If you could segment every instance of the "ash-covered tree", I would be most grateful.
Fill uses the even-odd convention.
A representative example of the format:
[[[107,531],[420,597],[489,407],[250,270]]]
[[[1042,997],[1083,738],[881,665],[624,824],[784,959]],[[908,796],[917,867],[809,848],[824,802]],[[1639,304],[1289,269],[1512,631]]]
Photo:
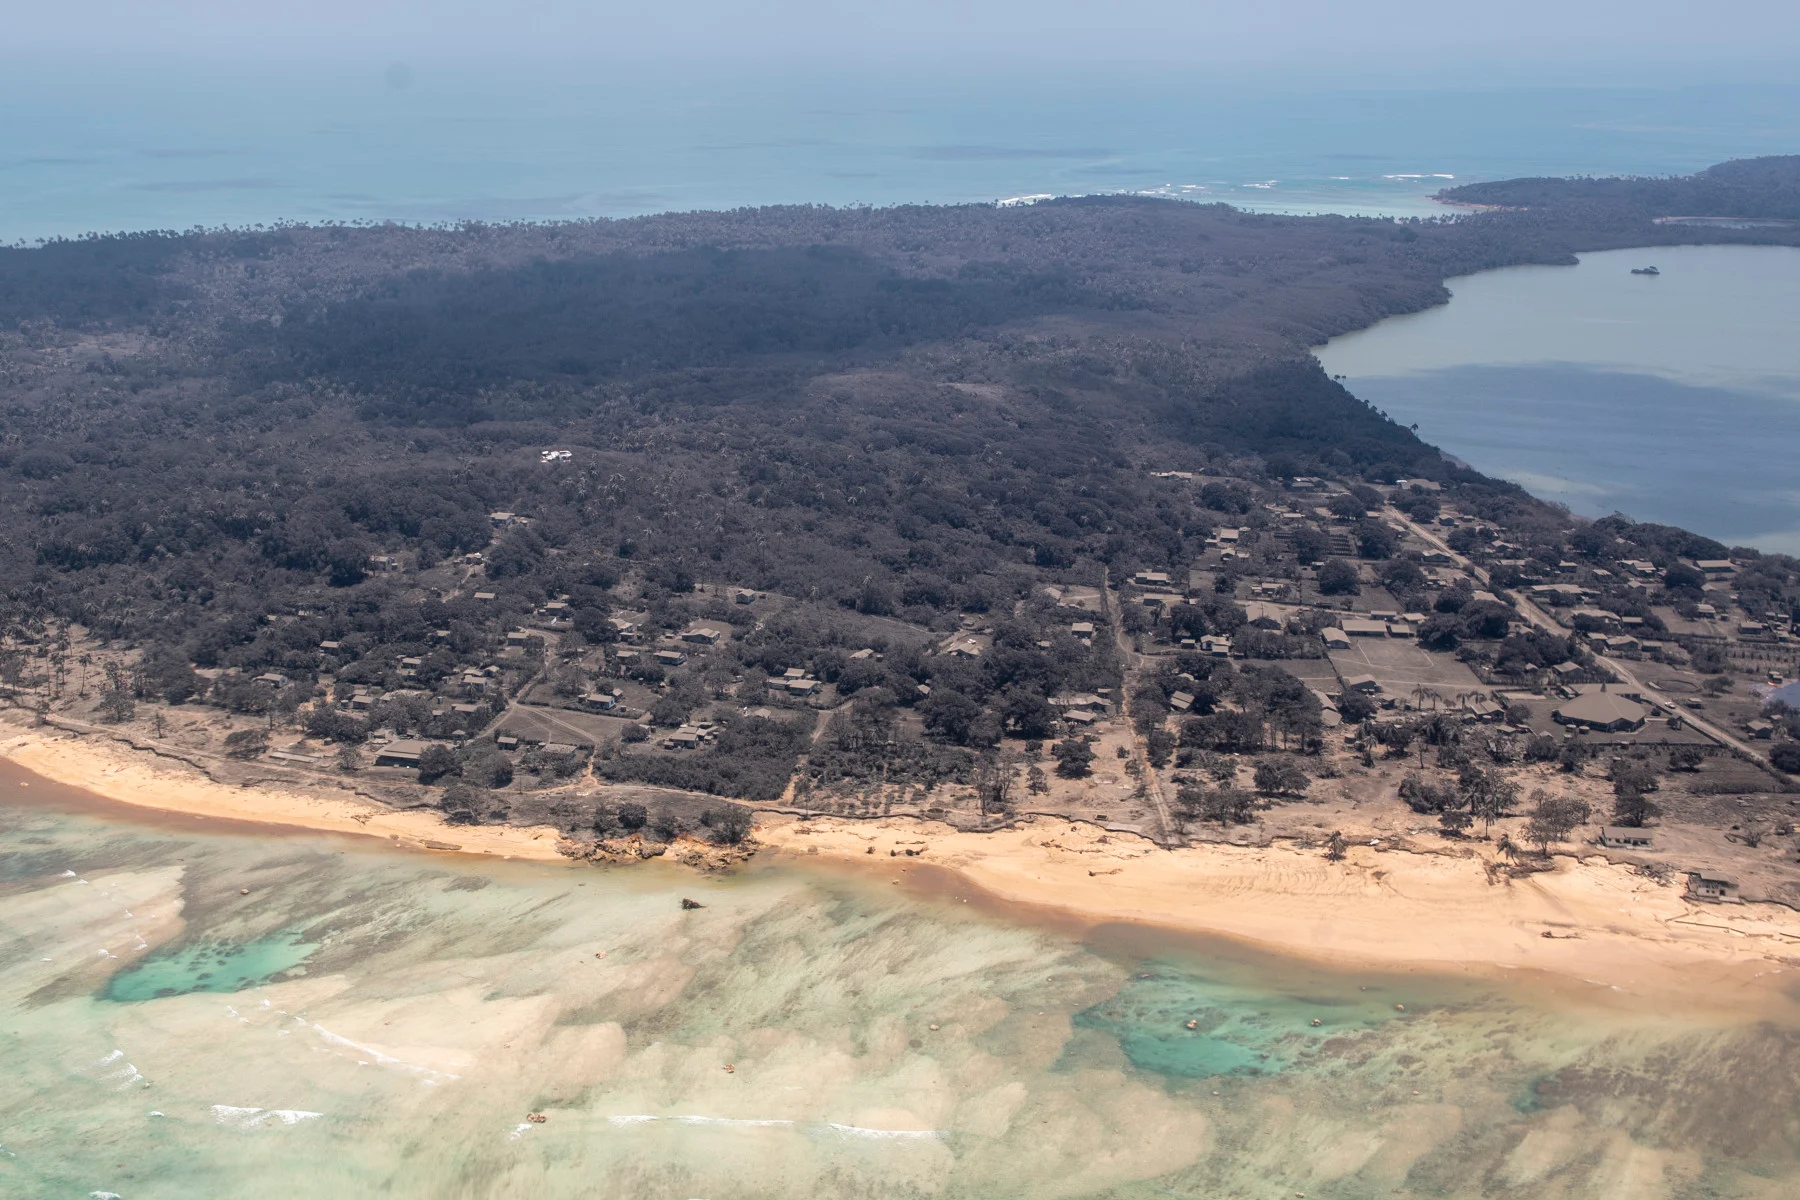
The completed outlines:
[[[1552,795],[1541,790],[1533,795],[1534,805],[1524,832],[1527,839],[1540,847],[1540,851],[1547,855],[1550,844],[1565,841],[1571,832],[1587,822],[1591,814],[1591,806],[1579,797]]]
[[[455,753],[449,747],[438,744],[432,744],[425,747],[419,757],[417,770],[419,783],[432,784],[443,778],[460,773],[460,763]]]
[[[1357,570],[1353,565],[1342,559],[1334,558],[1326,561],[1318,570],[1318,585],[1322,594],[1330,596],[1356,595],[1360,589]]]
[[[1298,764],[1286,759],[1266,759],[1257,764],[1254,774],[1254,783],[1257,791],[1266,795],[1303,795],[1309,786],[1310,780],[1306,773]]]
[[[101,689],[100,708],[106,720],[114,724],[130,721],[135,713],[135,700],[133,684],[126,671],[118,662],[110,660],[104,664],[105,682]]]
[[[728,804],[706,810],[702,815],[701,824],[707,827],[713,840],[722,844],[737,845],[743,842],[753,828],[754,818],[750,810],[740,805]]]
[[[1056,773],[1066,778],[1082,778],[1089,774],[1095,757],[1094,752],[1084,739],[1072,736],[1053,745],[1051,749],[1052,756],[1057,760]]]

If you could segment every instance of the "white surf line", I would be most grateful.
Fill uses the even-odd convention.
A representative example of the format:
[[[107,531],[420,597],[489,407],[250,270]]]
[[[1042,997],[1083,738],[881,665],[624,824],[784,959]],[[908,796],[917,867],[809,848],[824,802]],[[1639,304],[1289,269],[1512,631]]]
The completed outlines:
[[[421,1065],[408,1062],[370,1047],[355,1042],[296,1015],[283,1013],[282,1015],[292,1015],[296,1021],[316,1033],[329,1044],[346,1048],[368,1056],[369,1060],[377,1065],[394,1067],[420,1075],[423,1082],[429,1085],[459,1080],[461,1075],[443,1072]]]
[[[146,1079],[131,1062],[125,1061],[125,1051],[116,1048],[94,1064],[95,1068],[105,1068],[118,1064],[122,1064],[116,1069],[97,1076],[97,1081],[105,1083],[117,1083],[114,1090],[121,1091]]]
[[[234,1128],[251,1129],[277,1123],[283,1126],[293,1126],[309,1120],[320,1119],[324,1114],[316,1111],[279,1109],[271,1110],[254,1107],[244,1107],[216,1104],[211,1107],[216,1123]]]
[[[807,1130],[828,1130],[840,1136],[882,1140],[942,1139],[946,1133],[941,1130],[904,1130],[863,1127],[833,1122],[803,1122],[790,1119],[764,1119],[719,1117],[679,1114],[666,1116],[650,1114],[622,1114],[605,1117],[609,1124],[620,1128],[661,1121],[668,1121],[689,1125],[731,1127],[774,1127]]]

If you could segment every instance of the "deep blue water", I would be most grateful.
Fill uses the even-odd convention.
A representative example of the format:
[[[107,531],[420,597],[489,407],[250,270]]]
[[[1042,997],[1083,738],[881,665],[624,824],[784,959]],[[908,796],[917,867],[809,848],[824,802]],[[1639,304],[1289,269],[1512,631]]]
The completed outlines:
[[[1653,376],[1565,363],[1527,366],[1468,366],[1357,380],[1353,391],[1403,423],[1421,422],[1420,432],[1492,475],[1518,480],[1535,493],[1587,516],[1621,512],[1636,520],[1682,525],[1727,543],[1800,552],[1800,494],[1795,465],[1800,452],[1800,406],[1791,400],[1745,390],[1687,384]]]
[[[777,203],[883,204],[991,201],[1030,195],[1144,191],[1274,210],[1436,214],[1430,194],[1450,181],[1538,174],[1688,171],[1729,157],[1792,151],[1800,142],[1800,87],[1308,91],[1304,79],[1233,81],[1169,71],[1069,76],[902,74],[641,75],[413,70],[239,71],[55,66],[0,72],[0,242],[90,231],[332,220],[554,219]]]

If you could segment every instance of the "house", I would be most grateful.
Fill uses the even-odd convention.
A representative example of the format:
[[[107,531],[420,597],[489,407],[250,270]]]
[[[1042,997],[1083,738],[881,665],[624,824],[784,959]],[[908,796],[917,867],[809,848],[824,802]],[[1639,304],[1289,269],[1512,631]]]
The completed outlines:
[[[979,643],[970,637],[969,639],[960,639],[952,642],[944,648],[944,652],[949,655],[964,658],[975,658],[981,655],[982,649]]]
[[[1650,831],[1638,828],[1615,826],[1606,826],[1602,829],[1599,841],[1603,847],[1618,849],[1649,849],[1652,843]]]
[[[1274,631],[1282,629],[1285,624],[1284,615],[1281,610],[1270,604],[1259,602],[1251,602],[1245,606],[1247,624],[1255,628]]]
[[[1366,695],[1372,695],[1382,691],[1380,683],[1374,676],[1365,674],[1351,677],[1344,681],[1345,691],[1353,691]]]
[[[322,651],[333,652],[340,650],[342,647],[340,641],[330,640],[320,642],[319,647]]]
[[[1338,649],[1349,649],[1352,644],[1351,639],[1347,632],[1340,628],[1333,627],[1322,630],[1321,636],[1327,650]]]
[[[708,627],[700,627],[684,632],[681,636],[681,640],[688,643],[712,646],[718,643],[722,635],[718,630]]]
[[[1209,635],[1200,639],[1200,648],[1202,652],[1210,656],[1222,658],[1229,657],[1232,647],[1231,638],[1220,636]]]
[[[1691,899],[1713,902],[1736,902],[1740,900],[1738,883],[1730,878],[1708,871],[1694,871],[1688,873],[1687,895]]]
[[[637,625],[633,622],[620,618],[609,618],[608,623],[617,637],[623,640],[633,638],[637,631]]]
[[[349,706],[352,711],[366,711],[374,707],[381,697],[377,694],[364,691],[357,691],[350,697]]]
[[[283,675],[271,672],[260,675],[254,678],[253,682],[258,685],[275,690],[285,689],[289,684],[289,680]]]
[[[368,569],[372,572],[396,572],[402,570],[402,562],[397,556],[387,555],[370,555],[367,561]]]
[[[1078,622],[1071,625],[1071,634],[1078,639],[1089,642],[1095,634],[1095,625],[1091,622]]]
[[[496,599],[496,594],[490,591],[478,591],[473,594],[473,600],[484,602],[490,602]]]
[[[875,652],[872,648],[866,647],[854,652],[848,656],[848,661],[864,661],[869,660],[875,657]],[[1040,643],[1040,647],[1044,648],[1048,648],[1049,643]]]
[[[1178,691],[1171,694],[1169,698],[1169,707],[1174,711],[1180,713],[1188,712],[1194,703],[1195,697],[1187,692]]]
[[[1444,551],[1432,549],[1428,549],[1419,555],[1420,560],[1424,565],[1439,566],[1446,566],[1453,565],[1455,561],[1454,556]]]
[[[1082,709],[1068,709],[1062,715],[1064,720],[1077,725],[1086,726],[1094,724],[1097,719],[1095,713]]]
[[[556,600],[548,602],[541,607],[539,612],[543,615],[555,618],[566,614],[569,609],[569,605],[566,601]]]
[[[805,678],[808,673],[802,668],[788,668],[784,670],[783,679],[790,680],[799,680]]]
[[[377,749],[374,761],[375,767],[388,766],[410,768],[417,768],[421,756],[428,744],[417,740],[404,739],[391,742]]]
[[[1747,724],[1746,729],[1751,738],[1759,740],[1767,740],[1773,737],[1774,727],[1770,722],[1762,720],[1753,720]]]
[[[509,648],[514,647],[523,648],[531,635],[525,630],[515,630],[505,634],[505,642]]]
[[[731,595],[734,603],[741,605],[751,605],[759,598],[758,593],[750,589],[738,588],[732,590]]]
[[[1462,707],[1466,719],[1487,723],[1498,721],[1504,716],[1505,708],[1491,699],[1483,696],[1472,696],[1464,699]]]
[[[654,652],[653,656],[659,664],[667,666],[679,666],[687,661],[687,656],[684,652],[673,649],[662,649]]]
[[[579,697],[580,703],[589,708],[599,711],[612,711],[618,706],[618,696],[611,693],[597,692],[589,692]]]
[[[1695,565],[1700,571],[1709,576],[1715,576],[1731,574],[1735,572],[1737,568],[1730,560],[1697,560]]]
[[[502,528],[510,526],[517,522],[518,518],[514,513],[506,511],[496,511],[489,514],[490,521],[496,528]]]
[[[700,745],[700,735],[698,731],[683,728],[665,738],[665,746],[671,749],[698,749]]]
[[[821,685],[817,679],[804,679],[785,680],[785,686],[790,695],[810,696],[816,693]]]
[[[1140,570],[1133,577],[1133,582],[1139,586],[1165,588],[1170,587],[1171,577],[1167,572]]]
[[[1581,695],[1560,705],[1553,713],[1553,719],[1562,724],[1606,732],[1628,732],[1643,729],[1648,711],[1642,706],[1618,694],[1602,690]]]
[[[1340,622],[1339,628],[1350,637],[1387,637],[1389,633],[1388,624],[1384,621],[1355,618],[1346,618]]]
[[[1583,667],[1573,661],[1566,661],[1553,665],[1549,670],[1562,681],[1566,681],[1583,671]]]
[[[613,651],[613,655],[616,661],[623,665],[634,664],[641,656],[637,650],[626,648],[621,648]]]
[[[482,711],[481,706],[467,703],[459,703],[451,705],[451,711],[458,715],[473,715]]]

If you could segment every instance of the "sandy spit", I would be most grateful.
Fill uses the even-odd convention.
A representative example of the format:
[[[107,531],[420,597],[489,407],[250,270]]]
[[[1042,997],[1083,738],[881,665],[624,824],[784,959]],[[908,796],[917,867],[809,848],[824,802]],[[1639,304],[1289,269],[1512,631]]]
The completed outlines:
[[[1685,900],[1682,883],[1663,884],[1599,857],[1557,857],[1554,871],[1490,882],[1488,852],[1422,853],[1354,846],[1342,863],[1283,844],[1262,848],[1210,844],[1164,852],[1135,837],[1049,818],[999,833],[971,834],[904,818],[878,822],[768,817],[758,830],[759,840],[780,850],[865,866],[904,884],[914,863],[947,869],[997,900],[1054,911],[1082,924],[1134,923],[1226,938],[1332,965],[1465,973],[1546,973],[1602,999],[1679,995],[1702,1007],[1735,1007],[1800,981],[1800,913],[1775,904],[1712,905]]]
[[[449,826],[433,812],[393,810],[343,791],[274,785],[236,787],[218,783],[187,764],[95,737],[81,737],[47,729],[32,729],[0,739],[0,756],[51,782],[85,790],[112,802],[158,812],[376,838],[408,848],[546,861],[567,861],[557,851],[558,832],[551,827]]]

